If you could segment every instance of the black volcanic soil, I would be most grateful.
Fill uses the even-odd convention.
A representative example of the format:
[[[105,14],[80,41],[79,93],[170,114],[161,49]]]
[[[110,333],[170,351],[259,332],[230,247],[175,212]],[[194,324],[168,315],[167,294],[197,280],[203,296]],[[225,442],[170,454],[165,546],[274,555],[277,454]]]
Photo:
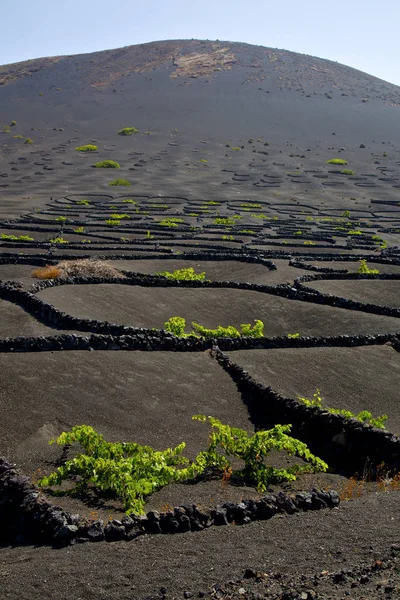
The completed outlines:
[[[236,43],[177,40],[140,45],[86,55],[41,59],[0,67],[0,279],[31,289],[33,268],[68,258],[105,259],[121,270],[147,273],[193,267],[211,280],[283,285],[311,272],[288,264],[293,257],[321,267],[357,271],[362,256],[383,274],[400,271],[400,120],[400,88],[340,64],[291,52]],[[204,532],[172,536],[144,536],[132,543],[82,544],[60,550],[31,546],[0,549],[0,597],[15,599],[111,599],[169,600],[189,597],[294,600],[392,599],[400,597],[398,495],[385,480],[366,484],[361,499],[356,492],[337,509],[281,517],[244,526],[214,527]],[[91,424],[110,440],[141,441],[161,449],[185,441],[190,458],[207,442],[208,429],[190,418],[201,411],[251,431],[253,427],[244,399],[227,373],[207,353],[98,351],[11,352],[0,352],[1,386],[0,452],[34,479],[53,470],[63,451],[46,442],[76,424]],[[267,336],[293,334],[325,336],[400,332],[399,319],[232,288],[189,289],[89,283],[58,286],[38,293],[38,298],[72,315],[128,325],[160,328],[169,317],[179,315],[209,327],[246,323],[261,317]],[[289,397],[311,396],[319,386],[327,406],[388,414],[388,430],[400,434],[398,409],[399,355],[391,345],[363,347],[283,348],[228,353],[256,379]],[[189,501],[205,507],[258,496],[256,489],[214,479],[189,485],[171,484],[148,498],[147,508],[160,510]],[[336,279],[308,283],[311,288],[364,302],[399,307],[397,281]],[[0,302],[0,340],[17,336],[38,338],[62,333],[42,314],[40,320],[3,296]],[[121,517],[120,502],[88,495],[53,499],[69,510],[94,518]],[[336,488],[344,499],[353,483],[338,471],[303,476],[292,484],[271,488],[290,491],[315,487]],[[274,261],[277,269],[238,260],[242,254]],[[118,160],[121,169],[92,168],[97,161]],[[135,126],[139,132],[131,136],[118,136],[120,128]],[[97,144],[97,152],[78,152],[76,146]],[[286,466],[287,456],[272,455],[275,466]],[[261,577],[244,578],[245,569],[254,569]],[[126,180],[129,186],[109,186],[115,178]],[[327,163],[340,157],[346,165]]]

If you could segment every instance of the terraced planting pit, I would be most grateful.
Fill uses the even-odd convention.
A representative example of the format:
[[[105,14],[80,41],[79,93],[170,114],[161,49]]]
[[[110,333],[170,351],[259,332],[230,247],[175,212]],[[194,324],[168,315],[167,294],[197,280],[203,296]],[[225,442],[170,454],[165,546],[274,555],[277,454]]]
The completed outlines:
[[[400,280],[389,280],[370,279],[366,280],[323,280],[310,282],[305,285],[310,288],[317,290],[323,294],[328,294],[368,304],[382,305],[392,307],[400,308]]]
[[[163,328],[166,321],[173,316],[185,317],[187,324],[187,332],[190,332],[190,322],[195,321],[208,328],[232,325],[239,328],[242,323],[252,323],[256,318],[264,322],[264,335],[268,337],[285,335],[298,332],[303,336],[351,335],[373,333],[396,332],[400,330],[400,321],[396,318],[358,312],[289,299],[254,291],[224,288],[149,287],[114,284],[85,284],[83,285],[62,285],[40,291],[37,295],[40,299],[77,318],[92,319],[128,326],[152,328]]]

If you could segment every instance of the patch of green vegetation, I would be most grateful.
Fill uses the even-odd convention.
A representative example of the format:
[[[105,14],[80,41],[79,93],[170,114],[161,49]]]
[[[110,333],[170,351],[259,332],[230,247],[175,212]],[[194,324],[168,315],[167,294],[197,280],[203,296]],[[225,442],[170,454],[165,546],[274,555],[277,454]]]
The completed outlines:
[[[210,206],[217,205],[221,205],[221,202],[213,201],[212,200],[210,201],[204,202],[204,205]]]
[[[131,199],[125,199],[121,202],[124,203],[137,204],[137,201],[134,200],[130,198]],[[112,206],[111,208],[113,208]]]
[[[261,208],[261,204],[257,203],[253,203],[245,202],[240,205],[242,208],[255,209]]]
[[[64,216],[59,216],[55,218],[55,221],[58,222],[65,223],[67,220],[68,219]]]
[[[10,126],[11,127],[18,125],[16,124],[18,123],[14,120],[12,120]]]
[[[52,243],[61,244],[65,244],[69,243],[69,241],[64,239],[65,238],[59,237],[58,237],[48,240]]]
[[[343,159],[338,158],[334,158],[327,161],[326,164],[343,165],[347,165],[348,163],[349,162]]]
[[[346,175],[353,176],[355,174],[353,170],[347,169],[343,170],[342,169],[341,173]]]
[[[75,148],[76,151],[81,152],[93,152],[98,150],[98,146],[96,145],[91,144],[87,144],[85,145],[79,146]]]
[[[239,337],[252,337],[254,338],[263,337],[264,322],[256,319],[253,327],[249,324],[241,324],[241,332],[235,326],[222,327],[221,325],[214,329],[208,329],[193,321],[191,325],[193,332],[189,334],[185,334],[186,320],[181,317],[171,317],[164,325],[164,329],[172,333],[178,337],[186,337],[191,336],[200,337],[206,339],[212,339],[224,337],[238,338]]]
[[[242,149],[239,147],[231,147],[231,150],[235,151],[239,151]]]
[[[125,127],[118,132],[118,135],[127,136],[128,136],[139,133],[138,132],[138,130],[134,127]]]
[[[112,226],[118,226],[120,225],[120,221],[116,219],[106,219],[105,222],[107,225]]]
[[[16,241],[27,242],[34,241],[34,238],[31,237],[27,235],[21,235],[17,236],[13,234],[7,234],[1,233],[1,240],[8,241]]]
[[[300,333],[296,332],[297,333],[294,333],[290,334],[292,333],[287,334],[288,339],[296,339],[300,338]]]
[[[192,267],[186,268],[178,269],[172,272],[167,272],[169,271],[155,273],[155,275],[161,276],[165,277],[170,280],[181,281],[205,281],[205,272],[197,273],[195,271]]]
[[[235,221],[233,217],[219,217],[215,219],[214,219],[213,223],[217,225],[219,225],[230,226],[235,225]]]
[[[234,241],[234,239],[235,239],[233,235],[223,235],[222,238],[222,240],[227,241]]]
[[[89,206],[90,204],[89,200],[85,199],[83,199],[75,203],[78,205],[82,205]]]
[[[33,142],[33,140],[32,139],[28,137],[29,138],[26,138],[24,143],[27,144],[32,144]]]
[[[379,270],[377,269],[370,269],[367,264],[367,260],[365,259],[361,259],[363,260],[359,260],[360,264],[357,271],[360,274],[370,274],[372,275],[379,274]]]
[[[235,472],[257,488],[259,492],[265,491],[269,484],[281,481],[294,481],[299,473],[308,472],[326,471],[328,467],[326,463],[311,453],[306,444],[288,435],[291,430],[291,425],[277,425],[269,430],[259,431],[252,435],[241,429],[233,428],[210,416],[194,415],[193,420],[211,424],[211,430],[207,450],[199,453],[193,462],[181,455],[186,445],[184,441],[174,448],[168,448],[163,451],[157,451],[150,447],[131,442],[108,442],[90,426],[84,425],[74,426],[70,432],[64,432],[56,439],[51,440],[50,444],[56,443],[61,446],[79,444],[83,450],[47,477],[42,478],[37,484],[43,488],[59,486],[65,481],[78,481],[74,490],[81,492],[93,486],[102,493],[110,494],[121,500],[127,513],[142,514],[148,496],[174,481],[181,482],[189,480],[204,472],[206,468],[219,469],[229,476],[233,474],[229,457],[244,461],[244,468]],[[265,463],[265,459],[271,451],[284,451],[288,454],[302,458],[307,464],[296,464],[285,469],[277,469]],[[58,494],[73,494],[73,489]]]
[[[200,161],[199,162],[204,164],[208,163],[208,160],[204,159],[200,159]]]
[[[174,228],[179,226],[177,225],[184,222],[184,220],[183,219],[175,217],[169,217],[159,221],[158,224],[164,227],[169,227]]]
[[[14,140],[15,139],[23,139],[23,136],[19,134],[17,135],[12,136]]]
[[[351,216],[351,214],[349,210],[345,210],[342,214],[342,217],[349,219]]]
[[[74,232],[75,233],[79,233],[77,234],[84,233],[84,227],[82,226],[79,227],[73,230]]]
[[[150,230],[148,230],[145,237],[147,238],[145,239],[154,239],[154,235],[151,234]]]
[[[120,168],[120,164],[116,161],[112,160],[103,160],[105,161],[100,161],[96,163],[95,163],[94,167],[99,168],[115,168],[119,169]]]
[[[349,230],[348,233],[348,235],[363,235],[363,232],[360,230]]]
[[[348,419],[355,419],[361,422],[369,424],[380,429],[385,429],[385,424],[388,418],[388,415],[382,415],[374,418],[371,412],[364,410],[357,414],[355,414],[348,410],[331,408],[323,406],[323,401],[320,390],[317,388],[312,400],[304,397],[298,397],[298,400],[302,402],[307,406],[316,406],[333,414],[338,414],[343,416]]]
[[[302,243],[305,245],[310,246],[315,246],[316,244],[316,243],[310,240],[306,240]]]
[[[109,186],[131,186],[131,183],[128,181],[124,179],[116,179],[108,183]]]
[[[240,230],[241,235],[242,234],[254,235],[257,233],[253,230],[247,229],[242,229],[244,230]]]
[[[130,217],[128,214],[124,213],[113,213],[110,215],[110,219],[114,219],[118,220],[123,219],[130,219]]]

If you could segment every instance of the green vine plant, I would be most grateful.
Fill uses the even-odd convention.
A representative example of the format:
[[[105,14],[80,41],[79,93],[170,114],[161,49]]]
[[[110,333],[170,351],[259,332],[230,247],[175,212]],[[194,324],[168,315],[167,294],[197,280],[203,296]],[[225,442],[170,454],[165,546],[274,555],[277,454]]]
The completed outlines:
[[[184,441],[174,448],[158,451],[151,447],[131,442],[108,442],[90,426],[80,425],[73,427],[71,431],[62,433],[57,439],[50,440],[50,444],[56,443],[63,446],[78,443],[83,450],[51,474],[38,481],[38,485],[43,488],[59,486],[64,482],[74,480],[75,488],[55,493],[62,494],[72,494],[76,492],[84,492],[92,486],[101,493],[110,493],[121,500],[127,513],[143,514],[147,496],[173,482],[183,482],[202,474],[207,467],[232,472],[229,457],[244,460],[244,468],[234,473],[243,477],[260,491],[266,490],[269,483],[295,480],[298,474],[305,472],[327,471],[328,464],[312,454],[304,443],[289,436],[291,425],[277,425],[272,429],[249,435],[246,431],[223,424],[217,419],[199,414],[192,419],[203,422],[208,422],[211,426],[208,449],[199,453],[193,463],[181,455],[186,445]],[[283,451],[301,458],[308,464],[297,464],[284,469],[277,469],[270,465],[265,464],[264,459],[271,450]]]
[[[167,271],[155,273],[155,275],[165,277],[170,280],[179,281],[205,281],[205,272],[197,273],[195,271],[192,267],[186,268],[178,269],[172,272]]]
[[[256,320],[253,326],[250,324],[241,324],[241,330],[239,331],[236,327],[232,326],[223,327],[219,326],[214,329],[208,329],[193,321],[191,324],[193,330],[190,334],[185,333],[186,321],[183,317],[171,317],[164,325],[164,329],[169,332],[178,337],[198,337],[206,339],[213,339],[225,337],[233,338],[246,337],[260,338],[264,336],[264,323],[260,320]]]
[[[298,400],[305,404],[307,406],[315,406],[334,414],[338,414],[348,419],[354,419],[371,425],[379,429],[385,429],[385,425],[388,418],[388,415],[382,415],[374,418],[370,411],[364,410],[356,414],[355,414],[348,410],[344,409],[339,409],[323,406],[323,400],[320,389],[317,388],[311,400],[305,397],[298,397]]]
[[[379,270],[377,269],[370,269],[367,264],[367,261],[365,259],[358,261],[360,262],[360,266],[358,268],[357,272],[360,274],[368,274],[375,275],[379,274]]]

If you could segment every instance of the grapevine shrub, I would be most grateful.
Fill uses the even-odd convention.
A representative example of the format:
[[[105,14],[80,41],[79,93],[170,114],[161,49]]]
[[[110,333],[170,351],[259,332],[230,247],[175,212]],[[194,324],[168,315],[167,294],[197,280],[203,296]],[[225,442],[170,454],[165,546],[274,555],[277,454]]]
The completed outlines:
[[[186,337],[188,336],[199,337],[207,339],[212,339],[224,337],[234,338],[245,337],[249,337],[258,338],[263,336],[264,323],[260,320],[256,320],[253,326],[250,324],[241,324],[241,329],[240,331],[235,327],[231,325],[226,327],[219,326],[214,329],[209,329],[193,321],[191,324],[193,332],[189,334],[185,334],[186,320],[181,317],[171,317],[164,325],[165,330],[179,337]]]
[[[172,272],[168,272],[168,271],[156,273],[155,275],[161,276],[165,277],[170,280],[181,281],[205,281],[205,272],[197,273],[191,268],[186,268],[178,269]]]
[[[345,409],[336,409],[323,406],[323,399],[320,390],[317,388],[313,396],[312,400],[304,397],[298,397],[298,400],[302,402],[307,406],[316,406],[325,410],[333,414],[337,414],[341,415],[347,419],[355,419],[361,422],[369,424],[380,429],[385,429],[385,424],[388,418],[388,415],[382,415],[374,418],[370,411],[365,410],[355,414]]]
[[[84,451],[80,453],[60,467],[56,471],[38,482],[39,487],[60,486],[64,481],[73,479],[76,488],[63,493],[81,492],[92,486],[100,492],[111,493],[122,501],[127,513],[143,513],[147,496],[174,481],[180,482],[193,479],[210,467],[232,473],[229,457],[244,460],[244,468],[236,472],[263,492],[271,482],[294,480],[299,473],[304,472],[326,471],[328,467],[326,463],[312,454],[304,443],[289,436],[291,425],[277,425],[268,431],[260,431],[251,436],[243,430],[222,424],[218,419],[197,415],[192,419],[211,424],[211,432],[207,450],[201,451],[193,462],[181,455],[185,447],[184,442],[173,448],[158,452],[151,447],[131,442],[114,443],[108,442],[90,426],[80,425],[73,427],[71,431],[62,433],[56,440],[51,440],[50,444],[68,445],[79,443]],[[272,466],[265,464],[264,459],[271,450],[283,451],[304,459],[307,464],[297,464],[284,469],[276,469]]]

